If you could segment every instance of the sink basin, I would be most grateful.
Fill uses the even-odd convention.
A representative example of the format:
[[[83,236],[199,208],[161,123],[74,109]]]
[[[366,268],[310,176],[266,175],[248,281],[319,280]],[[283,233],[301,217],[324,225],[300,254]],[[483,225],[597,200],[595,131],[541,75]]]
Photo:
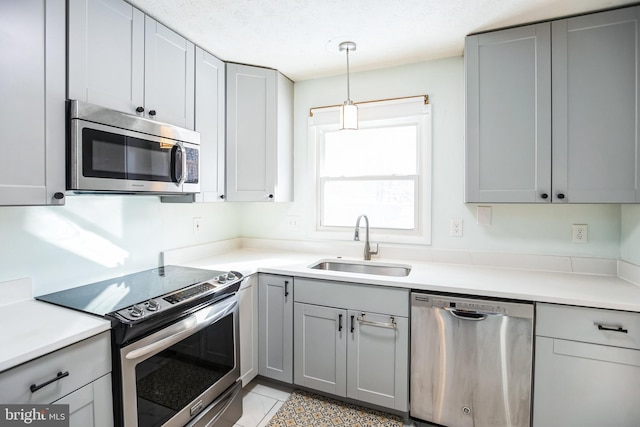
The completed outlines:
[[[403,277],[408,276],[411,271],[411,266],[396,264],[372,263],[365,261],[360,262],[354,261],[328,260],[322,260],[311,266],[309,268],[313,269],[355,273],[377,275],[384,276]]]

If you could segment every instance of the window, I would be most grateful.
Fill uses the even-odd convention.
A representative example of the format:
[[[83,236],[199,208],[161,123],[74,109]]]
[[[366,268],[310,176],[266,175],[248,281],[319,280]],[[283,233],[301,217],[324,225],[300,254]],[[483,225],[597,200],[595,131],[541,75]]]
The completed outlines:
[[[345,239],[347,233],[352,234],[357,217],[361,214],[366,214],[377,241],[430,243],[430,185],[431,163],[430,105],[424,103],[424,96],[390,101],[373,102],[359,105],[359,131],[338,131],[339,117],[337,108],[329,107],[313,110],[309,130],[313,166],[316,181],[315,208],[316,220],[315,237]]]

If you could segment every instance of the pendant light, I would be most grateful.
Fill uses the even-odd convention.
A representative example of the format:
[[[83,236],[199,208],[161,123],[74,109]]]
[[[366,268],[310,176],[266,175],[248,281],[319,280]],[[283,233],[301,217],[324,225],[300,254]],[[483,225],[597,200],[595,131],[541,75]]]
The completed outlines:
[[[339,51],[346,51],[347,67],[347,99],[341,107],[340,110],[340,130],[358,130],[358,109],[357,107],[350,98],[349,66],[349,51],[356,51],[356,44],[350,41],[346,41],[339,44]]]

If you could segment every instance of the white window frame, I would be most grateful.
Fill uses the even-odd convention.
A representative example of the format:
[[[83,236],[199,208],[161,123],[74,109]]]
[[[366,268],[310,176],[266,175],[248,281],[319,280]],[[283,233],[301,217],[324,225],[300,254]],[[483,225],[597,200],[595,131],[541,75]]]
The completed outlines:
[[[431,244],[431,195],[432,159],[431,104],[425,103],[425,96],[414,97],[359,104],[359,129],[386,126],[417,124],[418,140],[417,154],[418,158],[418,175],[414,176],[415,182],[415,191],[416,227],[412,230],[385,229],[376,227],[374,223],[370,224],[371,240],[384,243]],[[311,195],[313,218],[313,227],[309,234],[309,238],[331,240],[352,240],[357,217],[353,219],[353,227],[329,227],[320,225],[321,207],[321,186],[324,179],[318,176],[319,164],[323,157],[321,152],[324,133],[337,131],[339,126],[339,107],[324,107],[313,109],[308,121],[309,163]],[[383,178],[390,179],[389,175]]]

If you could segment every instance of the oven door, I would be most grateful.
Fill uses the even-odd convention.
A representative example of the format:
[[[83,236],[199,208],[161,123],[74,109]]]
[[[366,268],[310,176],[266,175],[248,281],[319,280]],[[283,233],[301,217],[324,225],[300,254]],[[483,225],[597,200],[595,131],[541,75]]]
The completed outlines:
[[[239,379],[238,328],[238,307],[237,294],[203,308],[183,319],[120,349],[123,419],[125,427],[174,426],[184,426],[205,411],[222,411],[230,405],[215,405],[216,400]],[[220,414],[211,413],[206,418],[220,418]]]
[[[140,192],[179,193],[199,192],[199,145],[172,139],[85,121],[75,118],[71,124],[71,139],[68,189],[77,191]]]

